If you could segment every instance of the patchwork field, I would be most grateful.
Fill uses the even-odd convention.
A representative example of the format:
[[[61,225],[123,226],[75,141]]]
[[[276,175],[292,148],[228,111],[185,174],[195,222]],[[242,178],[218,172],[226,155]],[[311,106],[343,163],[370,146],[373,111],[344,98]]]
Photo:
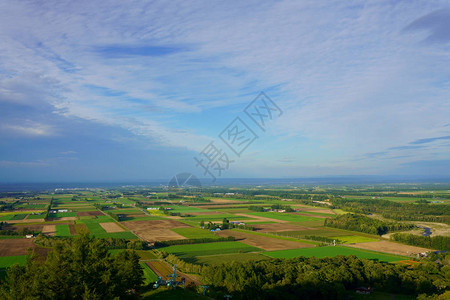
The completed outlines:
[[[224,254],[237,253],[254,252],[258,252],[262,251],[261,249],[247,245],[243,243],[239,242],[217,242],[213,243],[193,244],[181,245],[177,245],[160,248],[160,249],[178,256],[184,258],[188,258],[192,257],[209,255]]]
[[[190,226],[180,222],[173,220],[169,220],[152,220],[134,221],[130,221],[122,222],[123,225],[131,231],[143,239],[150,242],[159,241],[175,240],[180,239],[185,239],[185,237],[171,230],[171,229],[178,228],[190,227]]]
[[[231,236],[235,237],[238,241],[248,245],[269,251],[276,250],[288,249],[303,248],[314,247],[313,245],[304,243],[274,238],[242,232],[232,230],[228,230],[219,232],[218,235],[224,237]]]
[[[373,259],[377,259],[381,261],[392,262],[404,260],[407,258],[405,256],[401,256],[385,254],[370,251],[360,250],[356,250],[348,247],[334,246],[328,246],[326,247],[320,247],[300,249],[283,250],[270,252],[265,252],[264,255],[276,258],[292,258],[300,256],[321,258],[326,257],[333,257],[339,255],[354,255],[360,258]]]

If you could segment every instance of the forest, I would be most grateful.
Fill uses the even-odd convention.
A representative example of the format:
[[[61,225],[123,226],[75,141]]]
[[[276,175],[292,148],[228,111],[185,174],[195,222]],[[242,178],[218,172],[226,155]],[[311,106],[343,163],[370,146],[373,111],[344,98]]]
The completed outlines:
[[[136,298],[143,281],[143,272],[139,262],[139,256],[133,251],[122,251],[114,256],[110,255],[107,248],[99,241],[84,234],[74,238],[71,243],[58,242],[54,244],[53,251],[49,252],[46,259],[35,253],[28,260],[26,266],[12,265],[7,272],[7,279],[0,287],[0,299],[113,299],[117,297],[121,299]]]
[[[424,262],[413,268],[363,259],[359,259],[354,256],[337,256],[333,258],[325,258],[321,259],[300,257],[291,259],[282,259],[253,262],[233,262],[215,266],[209,266],[202,268],[204,283],[213,287],[218,291],[232,295],[234,299],[330,299],[343,298],[348,290],[362,286],[371,287],[381,291],[414,295],[423,294],[439,294],[444,292],[447,285],[450,272],[450,267],[431,261]]]
[[[379,214],[385,218],[401,221],[417,221],[440,222],[450,224],[450,206],[446,205],[436,205],[412,203],[401,203],[380,199],[350,199],[335,197],[330,199],[330,201],[334,207],[342,209],[351,212],[363,214],[375,213]]]
[[[413,229],[416,225],[403,223],[383,221],[365,216],[360,214],[346,214],[335,217],[337,218],[329,218],[325,220],[325,226],[355,231],[371,234],[382,235],[393,231],[406,230]]]
[[[440,250],[446,251],[450,251],[450,236],[420,236],[412,234],[404,233],[396,233],[391,236],[391,240],[403,243],[410,245]]]

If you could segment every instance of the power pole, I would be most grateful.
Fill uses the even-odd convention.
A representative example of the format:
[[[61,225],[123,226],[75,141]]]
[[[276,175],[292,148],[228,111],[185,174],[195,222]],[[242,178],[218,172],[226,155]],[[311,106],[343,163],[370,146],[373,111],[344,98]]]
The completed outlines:
[[[230,295],[225,295],[224,298],[227,298],[225,299],[229,300],[233,297]]]
[[[210,287],[206,285],[201,285],[201,287],[203,290],[203,294],[205,297],[206,290]]]
[[[179,275],[176,275],[176,264],[174,264],[173,268],[173,272],[172,274],[168,274],[167,276],[172,278],[172,283],[173,289],[176,289],[176,285],[177,285],[176,281],[176,277],[179,277]]]

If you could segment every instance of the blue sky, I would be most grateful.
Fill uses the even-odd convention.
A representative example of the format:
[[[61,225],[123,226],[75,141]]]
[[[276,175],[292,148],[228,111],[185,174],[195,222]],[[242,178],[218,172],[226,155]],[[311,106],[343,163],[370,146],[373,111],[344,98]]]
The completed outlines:
[[[212,141],[233,161],[220,177],[302,177],[340,175],[401,175],[450,176],[450,6],[447,1],[263,1],[111,1],[3,1],[0,7],[0,181],[92,181],[163,179],[186,171],[205,178],[203,171],[193,159]],[[236,116],[253,129],[258,138],[237,158],[218,136]],[[284,113],[269,122],[264,132],[245,116],[244,109],[263,90]]]

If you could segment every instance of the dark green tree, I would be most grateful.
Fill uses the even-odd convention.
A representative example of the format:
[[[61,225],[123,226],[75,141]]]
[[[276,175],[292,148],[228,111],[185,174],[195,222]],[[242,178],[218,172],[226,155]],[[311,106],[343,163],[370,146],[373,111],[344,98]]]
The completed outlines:
[[[115,256],[111,256],[105,246],[99,241],[86,234],[75,237],[71,243],[57,243],[45,260],[34,254],[29,257],[26,266],[22,267],[17,265],[10,267],[7,271],[7,277],[0,289],[0,299],[94,299],[133,298],[137,297],[139,289],[143,282],[143,271],[139,264],[139,256],[133,251],[126,251],[120,252]]]

